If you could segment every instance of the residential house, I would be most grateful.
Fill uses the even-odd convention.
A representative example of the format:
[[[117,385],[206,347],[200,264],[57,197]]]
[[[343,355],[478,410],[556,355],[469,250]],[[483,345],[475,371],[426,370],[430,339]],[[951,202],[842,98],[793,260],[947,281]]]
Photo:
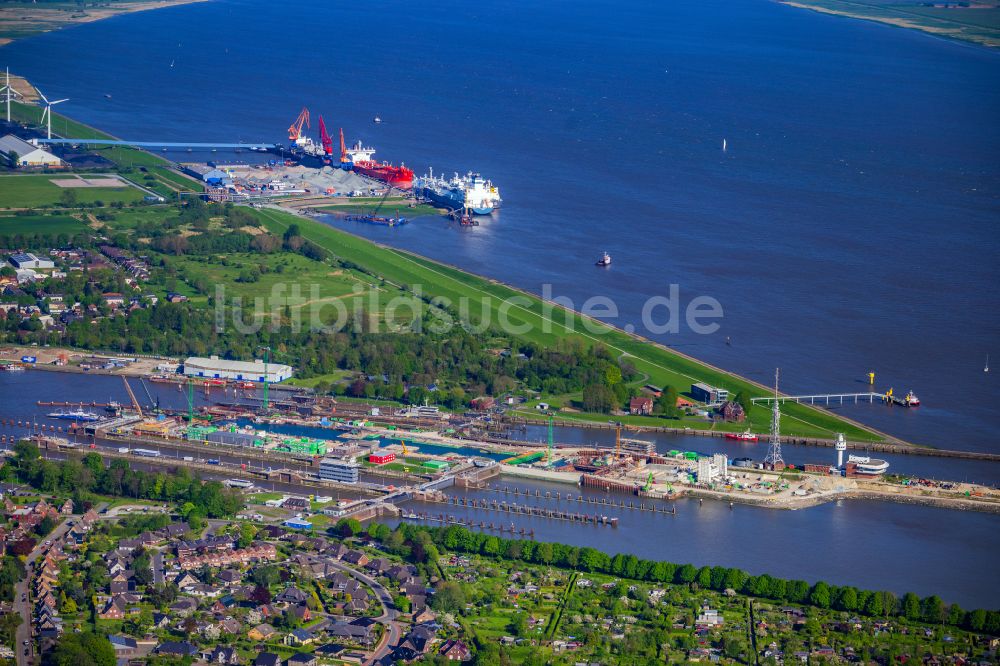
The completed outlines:
[[[453,639],[445,642],[437,653],[450,661],[467,661],[472,657],[471,652],[466,644],[462,641]]]
[[[274,627],[267,623],[263,624],[259,624],[248,631],[248,639],[259,641],[268,641],[278,633]]]

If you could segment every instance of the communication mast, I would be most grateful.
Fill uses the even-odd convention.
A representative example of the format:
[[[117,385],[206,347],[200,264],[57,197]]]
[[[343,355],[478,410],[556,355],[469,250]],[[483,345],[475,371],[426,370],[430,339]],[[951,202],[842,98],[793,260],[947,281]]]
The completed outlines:
[[[780,369],[776,368],[774,394],[770,432],[770,442],[769,449],[764,461],[766,466],[776,470],[782,470],[785,466],[782,456],[780,438],[780,413],[778,393],[778,388]]]

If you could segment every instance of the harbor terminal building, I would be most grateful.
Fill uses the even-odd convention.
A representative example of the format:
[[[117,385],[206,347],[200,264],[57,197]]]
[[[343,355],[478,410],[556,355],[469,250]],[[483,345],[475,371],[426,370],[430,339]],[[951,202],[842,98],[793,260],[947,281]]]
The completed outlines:
[[[214,379],[263,382],[276,383],[283,381],[292,377],[294,370],[291,366],[277,363],[266,363],[258,359],[251,362],[220,359],[214,355],[207,358],[199,357],[190,357],[184,362],[183,373],[187,376]]]
[[[327,457],[320,460],[319,473],[319,479],[344,483],[357,483],[359,480],[359,471],[360,465],[355,461],[351,459],[344,459],[331,457]]]

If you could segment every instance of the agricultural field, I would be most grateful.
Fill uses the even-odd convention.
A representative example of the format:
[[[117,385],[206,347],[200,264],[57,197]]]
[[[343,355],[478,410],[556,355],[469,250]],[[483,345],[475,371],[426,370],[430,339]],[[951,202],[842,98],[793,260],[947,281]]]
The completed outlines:
[[[81,216],[76,216],[61,214],[30,214],[28,215],[0,215],[0,235],[15,235],[44,234],[51,235],[66,234],[70,235],[84,231],[87,227]]]
[[[96,186],[87,186],[83,179],[71,174],[32,174],[28,175],[0,175],[0,208],[35,208],[49,206],[57,206],[71,208],[79,204],[93,205],[99,202],[107,204],[116,202],[127,203],[142,201],[145,195],[142,191],[112,176],[101,174],[88,175],[86,181],[101,182],[117,180],[119,185],[114,187]],[[73,187],[59,186],[59,182],[78,185]]]

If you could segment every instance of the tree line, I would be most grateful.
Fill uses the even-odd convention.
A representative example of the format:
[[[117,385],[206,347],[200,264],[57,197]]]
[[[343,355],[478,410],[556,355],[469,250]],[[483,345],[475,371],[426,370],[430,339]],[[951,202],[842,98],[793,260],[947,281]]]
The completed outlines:
[[[87,504],[91,493],[109,496],[172,502],[178,504],[180,514],[191,523],[199,523],[206,518],[223,518],[233,516],[245,506],[242,495],[217,481],[204,481],[191,475],[188,469],[182,466],[171,472],[149,472],[131,469],[129,461],[116,458],[106,468],[101,455],[90,451],[80,458],[71,457],[65,460],[53,461],[41,458],[38,445],[23,439],[14,446],[14,455],[0,471],[0,478],[7,481],[15,479],[42,492],[69,496],[80,506]]]
[[[869,591],[850,586],[839,586],[820,581],[811,585],[805,581],[778,578],[765,574],[755,576],[737,568],[717,566],[711,567],[642,559],[630,554],[610,555],[593,548],[527,540],[509,539],[471,531],[461,526],[437,527],[402,524],[396,529],[407,544],[425,544],[428,536],[440,550],[462,552],[609,575],[652,583],[696,585],[700,588],[723,592],[730,590],[745,595],[777,601],[856,613],[875,618],[901,618],[906,620],[954,626],[973,631],[1000,635],[1000,612],[980,609],[965,612],[958,604],[947,605],[936,595],[921,598],[910,591],[900,597],[889,591]]]

